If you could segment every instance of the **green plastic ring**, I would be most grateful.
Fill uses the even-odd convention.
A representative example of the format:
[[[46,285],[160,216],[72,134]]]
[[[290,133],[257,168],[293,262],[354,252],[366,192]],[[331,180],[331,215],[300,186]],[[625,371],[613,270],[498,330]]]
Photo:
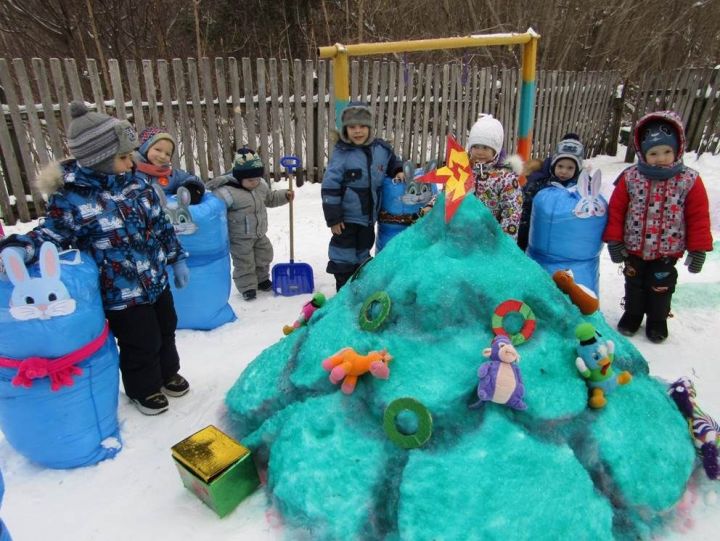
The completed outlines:
[[[377,291],[368,297],[363,304],[360,310],[359,319],[359,324],[362,329],[368,331],[374,331],[378,329],[388,317],[391,307],[391,300],[387,293],[383,291]],[[377,317],[371,319],[369,313],[371,308],[375,302],[380,304],[381,310]]]
[[[430,411],[420,402],[414,398],[406,397],[397,399],[390,403],[385,410],[383,420],[383,427],[386,434],[391,441],[400,447],[406,449],[411,449],[423,446],[430,438],[432,434],[432,417]],[[398,429],[395,422],[397,416],[404,410],[408,410],[416,415],[418,423],[417,431],[413,434],[406,435],[401,433]]]

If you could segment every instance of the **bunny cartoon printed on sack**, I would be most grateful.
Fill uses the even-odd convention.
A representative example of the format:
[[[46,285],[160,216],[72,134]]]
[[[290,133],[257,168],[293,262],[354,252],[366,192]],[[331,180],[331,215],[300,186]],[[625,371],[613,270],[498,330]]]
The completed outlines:
[[[413,206],[415,205],[424,206],[429,202],[433,195],[431,184],[414,181],[415,178],[423,175],[436,168],[436,160],[430,160],[423,169],[415,169],[412,161],[406,161],[403,165],[404,177],[404,181],[406,185],[405,192],[401,199],[403,204]],[[393,178],[393,182],[403,182],[403,180]]]
[[[153,186],[160,200],[161,205],[168,219],[173,225],[176,235],[191,235],[197,231],[197,224],[195,224],[189,208],[191,201],[191,195],[189,190],[182,186],[178,188],[175,203],[168,202],[167,198],[162,188],[155,184]]]
[[[580,200],[575,207],[573,212],[579,218],[587,218],[595,216],[604,216],[607,211],[607,202],[600,196],[601,181],[602,183],[601,172],[598,168],[590,177],[587,171],[583,170],[579,177],[577,185],[577,192],[580,196]]]
[[[70,295],[66,287],[60,280],[60,260],[56,246],[48,241],[41,245],[39,260],[41,277],[35,278],[30,276],[21,256],[12,251],[6,251],[2,256],[7,275],[14,287],[11,295],[9,313],[16,320],[48,319],[73,313],[76,308],[76,302]]]

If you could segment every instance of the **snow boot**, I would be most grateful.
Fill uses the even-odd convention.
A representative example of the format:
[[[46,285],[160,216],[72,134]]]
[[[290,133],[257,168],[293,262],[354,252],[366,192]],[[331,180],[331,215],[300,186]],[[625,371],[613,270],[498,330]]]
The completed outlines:
[[[639,328],[642,322],[644,315],[643,313],[632,313],[627,311],[624,312],[617,325],[617,330],[622,334],[626,336],[633,336]]]
[[[667,320],[652,320],[648,319],[646,323],[646,335],[649,340],[654,343],[662,343],[668,336]]]
[[[189,390],[189,384],[187,380],[182,376],[178,373],[173,376],[166,382],[162,388],[163,393],[168,396],[175,397],[179,397],[185,395]]]
[[[160,392],[152,394],[145,398],[141,399],[132,399],[132,401],[138,410],[145,415],[149,415],[149,416],[161,414],[169,409],[169,404],[165,395]]]

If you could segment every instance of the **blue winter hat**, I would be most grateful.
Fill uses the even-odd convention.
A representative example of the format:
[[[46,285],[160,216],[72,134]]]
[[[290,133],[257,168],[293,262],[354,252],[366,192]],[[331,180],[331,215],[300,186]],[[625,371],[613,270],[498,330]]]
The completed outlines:
[[[580,172],[583,167],[584,147],[576,134],[569,133],[559,142],[556,151],[551,160],[551,169],[554,173],[555,166],[560,159],[570,159],[576,164],[576,174]]]
[[[643,156],[652,148],[656,146],[665,145],[671,146],[677,157],[679,146],[679,139],[674,127],[671,123],[661,119],[650,121],[645,127],[643,131],[640,135],[641,149]]]

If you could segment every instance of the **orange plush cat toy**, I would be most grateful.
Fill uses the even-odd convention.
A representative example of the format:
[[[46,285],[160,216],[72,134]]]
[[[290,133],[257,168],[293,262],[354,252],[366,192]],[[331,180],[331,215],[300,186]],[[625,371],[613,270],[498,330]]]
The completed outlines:
[[[388,364],[393,358],[385,349],[378,351],[371,351],[366,355],[360,355],[350,347],[346,347],[327,358],[322,362],[322,366],[325,370],[330,372],[329,379],[334,385],[342,381],[341,389],[343,393],[350,394],[354,391],[358,377],[368,372],[379,379],[389,379],[389,369]]]

